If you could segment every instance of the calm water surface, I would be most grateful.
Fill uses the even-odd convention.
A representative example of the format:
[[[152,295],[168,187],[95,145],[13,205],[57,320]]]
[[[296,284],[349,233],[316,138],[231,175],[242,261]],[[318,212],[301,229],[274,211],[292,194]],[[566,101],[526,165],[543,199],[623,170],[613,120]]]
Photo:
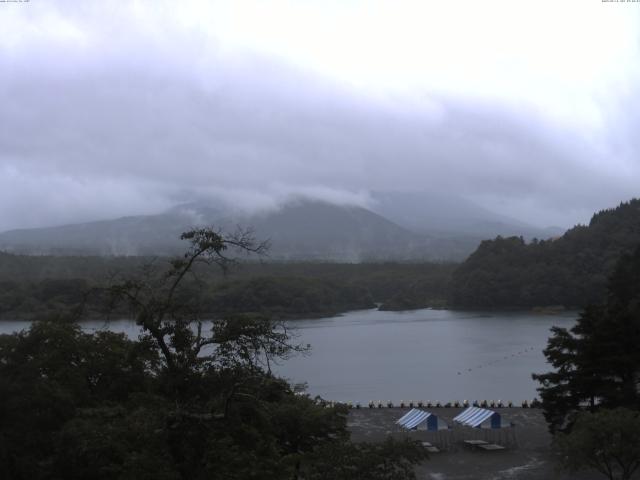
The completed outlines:
[[[479,400],[488,399],[518,402],[536,397],[536,384],[531,378],[531,372],[547,372],[549,368],[542,353],[553,325],[569,327],[575,323],[576,313],[557,315],[539,315],[528,313],[485,313],[439,310],[420,310],[404,312],[385,312],[365,310],[330,318],[292,322],[296,326],[299,342],[312,344],[311,356],[291,359],[279,367],[279,373],[295,382],[308,381],[309,392],[328,399],[354,402],[416,400],[430,401]]]
[[[295,357],[277,367],[278,373],[296,383],[307,381],[309,393],[333,400],[357,402],[415,400],[447,402],[457,400],[498,400],[518,402],[536,397],[536,384],[531,378],[531,372],[546,372],[549,368],[542,353],[553,325],[569,327],[575,323],[576,313],[556,315],[539,315],[528,313],[496,313],[437,310],[420,310],[404,312],[382,312],[374,310],[352,312],[336,317],[290,322],[297,336],[296,342],[312,345],[311,355]],[[106,328],[136,337],[139,329],[132,321],[120,320],[107,323],[96,321],[82,323],[87,331]],[[0,322],[0,334],[28,328],[28,322]]]

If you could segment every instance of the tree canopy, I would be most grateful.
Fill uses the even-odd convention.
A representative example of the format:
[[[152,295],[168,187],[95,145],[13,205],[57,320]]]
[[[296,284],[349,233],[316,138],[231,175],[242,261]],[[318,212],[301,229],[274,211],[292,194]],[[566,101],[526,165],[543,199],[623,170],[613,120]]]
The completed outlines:
[[[46,479],[258,479],[325,478],[414,479],[413,465],[426,459],[425,449],[417,443],[389,441],[383,444],[351,444],[346,426],[347,407],[339,405],[329,406],[320,400],[297,394],[285,380],[276,377],[271,368],[272,362],[305,350],[294,343],[284,324],[263,316],[219,316],[211,322],[201,321],[199,295],[192,295],[195,286],[202,285],[192,269],[199,262],[227,267],[233,258],[226,256],[232,248],[259,253],[262,247],[246,234],[228,237],[207,228],[182,235],[191,245],[185,256],[173,259],[166,270],[150,265],[137,277],[117,280],[105,291],[114,303],[125,302],[143,332],[136,341],[110,331],[87,333],[64,315],[34,323],[29,330],[0,338],[0,477],[19,480]],[[343,452],[335,464],[332,454]]]
[[[594,469],[611,480],[629,480],[640,466],[640,412],[622,408],[609,410],[605,409],[594,413],[584,412],[579,415],[570,433],[558,435],[554,442],[561,465],[566,469],[575,473],[587,468]]]
[[[580,307],[604,301],[608,276],[612,274],[619,256],[632,252],[640,242],[640,199],[634,199],[619,205],[616,209],[605,210],[594,214],[588,226],[579,225],[569,230],[558,239],[534,240],[528,243],[521,237],[501,238],[483,241],[477,249],[453,274],[451,288],[451,297],[453,306],[490,308],[511,307],[529,307],[559,305],[567,307]]]
[[[456,265],[433,263],[376,263],[342,264],[319,262],[285,262],[255,261],[256,257],[242,257],[227,275],[217,269],[196,263],[192,271],[200,281],[195,282],[191,275],[181,286],[182,297],[198,298],[200,313],[208,318],[240,313],[264,314],[274,318],[307,318],[333,315],[351,310],[374,308],[377,303],[384,304],[384,309],[417,308],[441,306],[447,302],[450,276]],[[126,279],[139,278],[141,270],[162,267],[167,259],[146,257],[65,257],[12,255],[0,253],[0,319],[32,319],[62,312],[72,314],[83,305],[83,315],[101,319],[105,314],[104,299],[96,295],[85,297],[82,292],[111,283],[114,278]],[[125,315],[128,311],[121,305],[113,314]]]
[[[640,379],[640,283],[640,246],[632,254],[623,256],[619,260],[609,283],[609,293],[605,304],[588,306],[581,314],[575,326],[570,329],[555,328],[544,353],[555,371],[532,376],[542,384],[539,389],[546,418],[552,431],[570,428],[577,412],[584,408],[593,411],[602,408],[626,407],[634,409],[640,408],[640,393],[638,388]]]

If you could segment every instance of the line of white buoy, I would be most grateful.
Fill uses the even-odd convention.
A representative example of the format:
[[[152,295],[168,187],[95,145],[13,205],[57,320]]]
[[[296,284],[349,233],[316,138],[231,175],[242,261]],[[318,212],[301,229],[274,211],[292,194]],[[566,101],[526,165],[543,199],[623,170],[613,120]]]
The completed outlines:
[[[376,401],[369,401],[367,405],[368,409],[397,408],[467,408],[471,406],[483,408],[537,408],[541,407],[541,402],[536,398],[531,401],[524,400],[519,406],[510,401],[506,402],[490,400],[476,401],[470,402],[466,400],[462,402],[457,401],[442,403],[438,401],[434,402],[413,401],[407,402],[402,401],[398,404],[394,404],[391,400],[384,402],[380,400]],[[360,402],[345,402],[327,401],[319,399],[317,403],[320,403],[328,408],[340,405],[345,405],[349,408],[359,409],[363,407]]]
[[[467,368],[457,372],[457,375],[462,375],[468,372],[472,372],[473,370],[480,369],[484,367],[488,367],[495,364],[499,363],[530,352],[536,349],[533,347],[527,347],[527,348],[518,352],[514,353],[510,355],[506,355],[502,358],[491,361],[485,364],[481,364],[474,367]]]

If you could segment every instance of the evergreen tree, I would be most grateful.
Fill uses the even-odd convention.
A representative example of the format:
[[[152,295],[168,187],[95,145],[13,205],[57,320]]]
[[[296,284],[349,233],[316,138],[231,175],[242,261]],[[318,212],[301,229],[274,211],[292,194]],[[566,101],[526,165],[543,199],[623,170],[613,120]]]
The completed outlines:
[[[569,308],[582,308],[587,305],[606,301],[607,279],[613,272],[620,256],[631,253],[640,242],[640,199],[633,199],[614,208],[594,214],[588,226],[579,225],[569,230],[559,238],[526,243],[522,237],[498,238],[483,241],[469,258],[458,267],[452,276],[451,289],[451,300],[454,306],[487,308],[504,307],[530,307],[562,305]]]
[[[621,257],[609,282],[609,292],[606,304],[587,307],[581,314],[575,326],[571,329],[555,328],[544,353],[555,371],[544,374],[534,374],[533,378],[541,383],[540,392],[545,416],[552,432],[570,427],[576,412],[585,408],[592,411],[602,408],[626,407],[631,408],[640,408],[640,395],[638,389],[640,377],[640,282],[640,246],[632,254]]]

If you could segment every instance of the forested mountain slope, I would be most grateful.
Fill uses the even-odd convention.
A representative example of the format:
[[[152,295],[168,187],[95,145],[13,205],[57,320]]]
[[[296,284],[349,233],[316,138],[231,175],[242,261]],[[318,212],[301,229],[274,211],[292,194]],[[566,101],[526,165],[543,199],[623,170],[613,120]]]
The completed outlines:
[[[452,275],[452,304],[459,307],[527,307],[557,305],[576,307],[602,301],[606,291],[606,281],[619,257],[630,252],[640,244],[640,199],[634,199],[615,208],[601,211],[593,216],[588,226],[576,226],[557,239],[526,242],[520,237],[498,238],[491,240],[483,241],[478,248]]]

